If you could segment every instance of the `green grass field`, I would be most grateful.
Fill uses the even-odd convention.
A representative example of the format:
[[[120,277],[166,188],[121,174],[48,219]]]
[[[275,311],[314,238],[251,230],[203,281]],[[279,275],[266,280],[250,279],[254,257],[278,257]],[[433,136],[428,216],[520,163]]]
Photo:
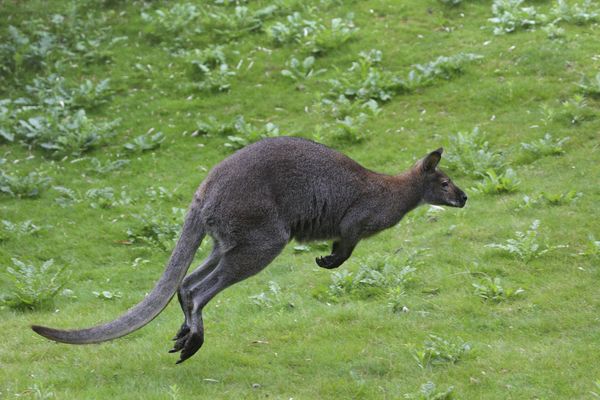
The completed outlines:
[[[206,1],[0,1],[0,319],[0,398],[71,399],[589,399],[600,398],[600,155],[600,1],[574,1],[300,0]],[[31,324],[70,328],[87,327],[117,317],[148,294],[165,266],[191,196],[210,168],[244,144],[275,135],[301,136],[329,144],[371,169],[392,174],[408,169],[417,159],[442,145],[445,150],[441,166],[470,197],[465,209],[420,206],[395,227],[360,243],[351,258],[336,271],[317,267],[314,258],[329,253],[328,243],[292,244],[263,272],[220,293],[205,309],[206,344],[192,359],[175,367],[176,356],[167,352],[183,318],[176,300],[150,325],[124,338],[100,345],[72,346],[47,341],[29,330]],[[194,262],[199,264],[211,248],[206,238]]]

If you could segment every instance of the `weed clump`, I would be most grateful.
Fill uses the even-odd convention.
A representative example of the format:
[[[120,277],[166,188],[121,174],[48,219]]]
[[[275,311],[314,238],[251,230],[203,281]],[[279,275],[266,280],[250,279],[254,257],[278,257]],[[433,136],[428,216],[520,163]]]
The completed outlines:
[[[472,283],[475,295],[485,301],[490,301],[498,303],[513,299],[524,292],[523,288],[512,289],[504,286],[501,279],[497,277],[493,278],[489,277],[485,277],[485,278],[476,282]]]
[[[530,143],[521,143],[521,147],[526,151],[538,157],[547,156],[551,155],[552,156],[564,154],[564,144],[568,142],[571,139],[568,137],[557,139],[553,139],[551,134],[546,133],[543,138],[537,140]]]
[[[6,275],[10,284],[7,295],[3,295],[0,299],[0,303],[16,309],[27,309],[31,310],[40,308],[49,305],[65,284],[64,267],[58,269],[53,267],[54,261],[51,259],[44,262],[38,267],[33,264],[29,264],[13,258],[13,267],[6,267]]]
[[[50,185],[53,179],[41,173],[34,171],[24,175],[12,175],[0,170],[0,192],[18,198],[36,198],[40,196],[42,192],[46,190]]]
[[[471,132],[459,132],[454,135],[450,136],[450,146],[444,161],[450,169],[468,176],[477,177],[485,175],[487,171],[494,171],[501,170],[504,166],[504,160],[502,155],[498,152],[492,149],[485,137],[480,131],[476,126]]]
[[[465,354],[471,350],[471,345],[459,339],[454,341],[446,339],[436,335],[430,334],[428,339],[425,340],[422,346],[418,347],[412,347],[411,351],[412,355],[419,367],[423,369],[444,364],[454,364],[463,358]]]
[[[399,299],[403,294],[403,290],[412,280],[412,276],[416,269],[414,265],[418,264],[414,255],[403,259],[396,257],[381,257],[364,259],[359,261],[360,266],[356,272],[345,270],[336,271],[331,274],[331,282],[325,290],[322,289],[316,293],[316,297],[325,301],[338,302],[344,299],[367,299],[372,297],[385,296],[390,298],[391,307],[394,312],[398,311]]]
[[[540,220],[534,220],[527,232],[515,231],[515,238],[507,239],[505,243],[493,243],[486,245],[486,247],[499,249],[507,252],[525,263],[527,263],[553,250],[565,247],[564,245],[550,246],[548,244],[539,242],[539,234],[538,229],[540,224]]]
[[[128,238],[132,243],[136,243],[148,245],[152,247],[156,247],[164,251],[168,251],[172,248],[175,241],[178,236],[181,229],[181,224],[185,210],[173,207],[171,215],[163,215],[148,208],[144,214],[135,214],[131,216],[138,222],[136,226],[128,228],[127,233]]]

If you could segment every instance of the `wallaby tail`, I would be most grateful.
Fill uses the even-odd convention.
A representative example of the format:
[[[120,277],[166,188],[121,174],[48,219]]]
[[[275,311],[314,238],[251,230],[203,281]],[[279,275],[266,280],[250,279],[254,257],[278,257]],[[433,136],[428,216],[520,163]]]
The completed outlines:
[[[182,232],[169,260],[165,271],[150,294],[139,303],[120,317],[108,323],[90,328],[77,330],[60,330],[41,326],[33,325],[32,329],[37,333],[49,339],[59,342],[74,344],[85,344],[102,342],[124,336],[142,327],[150,322],[167,306],[184,277],[205,234],[204,228],[200,220],[199,207],[195,204],[190,207],[184,222]]]

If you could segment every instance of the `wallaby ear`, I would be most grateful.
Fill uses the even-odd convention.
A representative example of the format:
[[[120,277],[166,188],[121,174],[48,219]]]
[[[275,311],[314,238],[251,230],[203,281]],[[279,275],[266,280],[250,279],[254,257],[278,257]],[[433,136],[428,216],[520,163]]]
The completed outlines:
[[[422,167],[425,172],[431,172],[435,171],[436,168],[441,159],[441,156],[443,152],[443,148],[438,148],[438,149],[432,152],[425,157],[422,162]]]

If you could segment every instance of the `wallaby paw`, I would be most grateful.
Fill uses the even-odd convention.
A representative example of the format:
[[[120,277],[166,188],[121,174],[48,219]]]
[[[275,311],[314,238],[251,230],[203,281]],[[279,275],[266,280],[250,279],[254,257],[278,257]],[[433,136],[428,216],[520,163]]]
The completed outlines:
[[[172,339],[174,341],[176,341],[180,339],[189,333],[190,329],[188,325],[184,322],[177,333]]]
[[[323,268],[327,269],[331,269],[336,268],[342,264],[337,261],[336,256],[330,255],[327,256],[321,257],[316,258],[315,262],[316,260],[317,265]]]
[[[175,347],[171,352],[181,351],[180,355],[180,359],[175,364],[180,364],[195,354],[202,346],[204,341],[203,334],[199,332],[190,331],[186,336],[180,339],[175,343]]]

